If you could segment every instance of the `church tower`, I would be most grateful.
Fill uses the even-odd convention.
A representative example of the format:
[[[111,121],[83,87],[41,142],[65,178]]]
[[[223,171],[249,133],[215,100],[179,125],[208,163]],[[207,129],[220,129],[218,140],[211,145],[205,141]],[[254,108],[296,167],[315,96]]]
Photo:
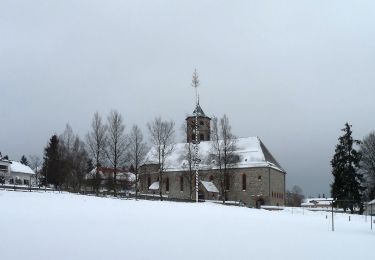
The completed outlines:
[[[198,142],[206,141],[210,141],[210,124],[211,118],[207,117],[200,106],[199,101],[198,102],[197,106],[195,109],[192,115],[191,115],[186,118],[187,128],[187,142],[195,142],[195,134],[194,132],[195,128],[195,124],[196,114],[197,112],[198,124],[198,129],[199,133],[198,138]]]

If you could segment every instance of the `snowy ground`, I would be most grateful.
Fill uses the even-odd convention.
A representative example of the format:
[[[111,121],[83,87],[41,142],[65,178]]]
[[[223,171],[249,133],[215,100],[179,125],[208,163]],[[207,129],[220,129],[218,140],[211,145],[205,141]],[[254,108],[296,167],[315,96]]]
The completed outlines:
[[[336,214],[335,219],[336,232],[331,232],[330,217],[326,218],[326,213],[304,211],[297,209],[282,211],[270,211],[218,205],[211,203],[181,203],[150,201],[140,201],[90,197],[79,195],[51,193],[0,191],[0,259],[31,260],[51,259],[58,260],[151,259],[175,260],[184,259],[304,259],[375,259],[375,230],[370,231],[370,221],[363,216],[352,216],[349,223],[348,215]]]

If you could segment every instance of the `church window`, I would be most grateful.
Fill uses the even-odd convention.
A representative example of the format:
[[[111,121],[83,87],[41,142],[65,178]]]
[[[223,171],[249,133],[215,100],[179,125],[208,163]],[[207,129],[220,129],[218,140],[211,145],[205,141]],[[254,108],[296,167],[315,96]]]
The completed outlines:
[[[228,190],[229,192],[230,188],[230,179],[228,175],[226,175],[225,178],[225,184],[226,190]]]
[[[204,140],[204,135],[202,134],[200,134],[200,140]]]
[[[184,184],[183,179],[184,181],[183,176],[180,176],[180,191],[183,191],[184,189]]]
[[[169,178],[166,178],[166,191],[169,192]]]
[[[244,174],[242,174],[242,190],[246,190],[246,175]]]
[[[214,179],[213,175],[210,175],[209,180],[210,181],[212,182]]]
[[[199,122],[202,127],[204,124],[204,123],[205,122],[201,121]]]
[[[259,181],[263,178],[262,177],[260,174],[258,177],[258,181]]]
[[[146,187],[150,187],[151,185],[151,178],[149,175],[147,179],[147,184],[148,186]]]

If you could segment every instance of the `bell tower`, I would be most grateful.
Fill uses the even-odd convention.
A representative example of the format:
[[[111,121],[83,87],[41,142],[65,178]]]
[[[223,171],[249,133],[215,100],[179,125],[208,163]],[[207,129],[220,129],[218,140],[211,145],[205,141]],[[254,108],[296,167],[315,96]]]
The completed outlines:
[[[206,116],[201,107],[198,100],[197,106],[196,107],[192,115],[190,115],[186,118],[187,130],[187,141],[188,143],[192,142],[194,143],[196,139],[195,133],[196,117],[198,120],[198,142],[206,141],[210,141],[210,124],[211,118],[207,116]]]

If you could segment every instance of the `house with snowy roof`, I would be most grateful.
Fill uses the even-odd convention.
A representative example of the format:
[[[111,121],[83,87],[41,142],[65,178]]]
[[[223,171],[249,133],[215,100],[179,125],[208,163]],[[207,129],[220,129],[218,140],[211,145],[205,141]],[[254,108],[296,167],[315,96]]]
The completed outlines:
[[[28,166],[16,161],[7,160],[3,159],[0,159],[0,177],[1,175],[4,181],[4,184],[17,185],[27,185],[27,186],[36,184],[35,183],[35,172]]]
[[[216,162],[213,150],[213,141],[210,140],[210,124],[211,118],[205,115],[199,103],[198,104],[192,115],[186,118],[187,126],[186,137],[187,143],[177,143],[173,145],[173,152],[165,159],[163,183],[159,183],[159,168],[157,154],[153,148],[148,152],[145,162],[140,168],[140,192],[146,194],[158,194],[161,188],[162,194],[170,198],[175,199],[187,200],[191,199],[195,200],[195,191],[191,193],[191,182],[195,188],[195,181],[192,177],[192,162],[187,159],[192,158],[187,155],[188,151],[193,149],[194,141],[198,138],[199,155],[199,189],[198,193],[199,199],[210,200],[220,200],[223,193],[227,200],[241,202],[253,207],[259,207],[262,205],[284,205],[285,185],[285,180],[286,172],[272,155],[259,137],[236,138],[234,153],[236,161],[230,165],[228,172],[230,177],[226,179],[225,193],[219,190],[224,186],[220,185],[219,168]],[[195,114],[197,114],[199,135],[195,136],[194,128],[196,124],[195,118]]]

